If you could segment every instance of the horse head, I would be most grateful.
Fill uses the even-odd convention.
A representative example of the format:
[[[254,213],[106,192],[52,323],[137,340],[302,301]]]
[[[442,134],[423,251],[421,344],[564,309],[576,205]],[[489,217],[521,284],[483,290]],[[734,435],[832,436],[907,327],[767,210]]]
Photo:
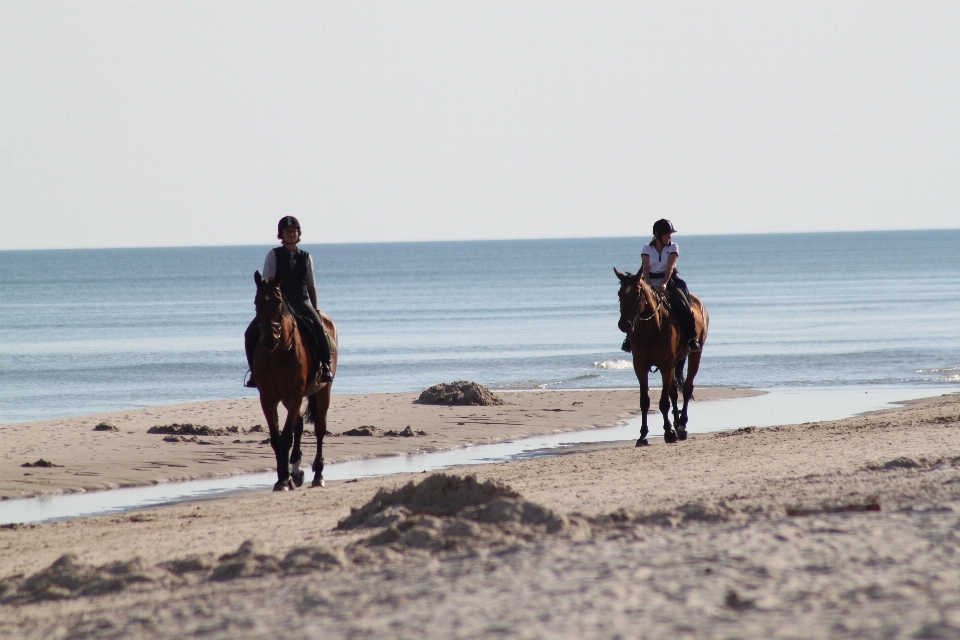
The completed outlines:
[[[259,341],[268,352],[272,352],[279,344],[281,335],[281,322],[283,310],[283,297],[280,289],[281,277],[279,273],[273,278],[262,278],[258,270],[254,276],[257,289],[255,300],[256,315],[260,333]]]
[[[654,300],[653,292],[642,279],[640,274],[633,274],[629,272],[621,272],[614,267],[615,273],[620,281],[619,297],[620,307],[620,318],[618,322],[618,328],[629,335],[634,331],[637,321],[650,320],[656,315],[658,307]]]

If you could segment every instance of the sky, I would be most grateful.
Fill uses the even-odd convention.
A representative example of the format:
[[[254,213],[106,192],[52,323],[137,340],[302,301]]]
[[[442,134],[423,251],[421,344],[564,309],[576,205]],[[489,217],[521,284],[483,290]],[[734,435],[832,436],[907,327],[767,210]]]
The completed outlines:
[[[308,243],[568,237],[647,236],[654,220],[669,217],[682,234],[753,233],[960,227],[960,2],[745,2],[469,1],[94,1],[0,0],[0,249],[257,244],[274,244],[278,218],[297,215]]]

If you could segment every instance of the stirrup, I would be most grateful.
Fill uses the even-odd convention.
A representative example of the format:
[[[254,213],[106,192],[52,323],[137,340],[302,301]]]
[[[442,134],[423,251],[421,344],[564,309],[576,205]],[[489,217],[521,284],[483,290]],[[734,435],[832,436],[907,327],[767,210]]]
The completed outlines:
[[[623,342],[621,346],[621,350],[627,353],[632,353],[632,348],[631,346],[629,337],[626,337]]]
[[[691,338],[687,341],[687,345],[689,353],[696,353],[701,351],[701,346],[699,342],[696,338]]]
[[[327,363],[322,363],[320,367],[319,374],[319,381],[323,383],[333,382],[333,375],[330,367]]]
[[[248,370],[250,377],[244,382],[243,386],[247,388],[254,388],[254,389],[258,388],[257,384],[252,374],[252,370]],[[245,376],[246,379],[246,373]]]

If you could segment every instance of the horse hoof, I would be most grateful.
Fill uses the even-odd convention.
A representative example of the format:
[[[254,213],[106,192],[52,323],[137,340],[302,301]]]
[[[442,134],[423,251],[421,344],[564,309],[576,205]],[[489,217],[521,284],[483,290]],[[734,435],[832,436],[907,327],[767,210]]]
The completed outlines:
[[[302,470],[293,473],[291,477],[296,487],[300,487],[303,483],[305,478],[305,474]]]
[[[678,440],[683,441],[687,439],[687,431],[685,430],[677,430],[676,435],[677,433],[677,438]]]
[[[278,481],[274,486],[273,491],[289,491],[294,489],[293,482],[290,478]]]
[[[677,435],[673,431],[669,431],[664,433],[664,441],[667,443],[675,443],[677,440]]]
[[[649,441],[645,438],[640,438],[636,443],[635,447],[648,446],[649,446]]]
[[[321,478],[317,476],[316,475],[312,482],[311,487],[314,488],[321,487],[321,488],[326,486],[325,481]]]

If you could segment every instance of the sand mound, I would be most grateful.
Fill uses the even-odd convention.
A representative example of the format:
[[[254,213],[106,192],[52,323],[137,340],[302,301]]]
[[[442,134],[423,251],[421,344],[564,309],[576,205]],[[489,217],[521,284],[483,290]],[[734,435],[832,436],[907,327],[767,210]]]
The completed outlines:
[[[408,425],[406,428],[401,431],[389,430],[384,433],[385,436],[390,437],[405,437],[424,436],[428,434],[425,431],[421,430],[414,431],[411,426]]]
[[[362,425],[362,426],[342,432],[337,435],[346,436],[364,436],[379,437],[383,435],[383,430],[380,429],[372,425]]]
[[[324,547],[297,547],[281,557],[269,554],[256,540],[246,540],[235,553],[226,554],[215,560],[213,554],[194,555],[161,563],[152,568],[139,558],[124,562],[114,562],[99,567],[79,562],[75,554],[64,555],[47,568],[26,579],[21,576],[14,576],[0,581],[0,604],[33,602],[95,596],[122,591],[134,586],[146,590],[158,585],[182,583],[184,574],[199,574],[199,578],[214,581],[226,581],[275,573],[297,574],[329,570],[346,564],[345,557]]]
[[[94,427],[94,431],[99,431],[116,432],[120,429],[115,425],[109,422],[101,422]]]
[[[147,433],[156,434],[189,435],[187,436],[222,436],[246,433],[246,430],[243,430],[236,426],[231,426],[224,428],[217,428],[204,425],[196,425],[189,423],[180,424],[175,423],[168,425],[160,425],[149,428]]]
[[[123,590],[134,584],[153,583],[159,579],[159,572],[149,567],[139,558],[124,562],[116,562],[98,567],[91,565],[80,563],[75,555],[67,554],[62,556],[49,567],[21,582],[11,579],[0,581],[0,603],[19,603],[62,599],[83,596],[94,596]]]
[[[338,523],[337,529],[346,530],[362,527],[375,527],[384,526],[394,520],[389,516],[403,510],[408,514],[426,514],[436,516],[451,516],[465,508],[488,504],[501,497],[518,498],[518,494],[507,486],[488,480],[480,484],[474,475],[463,477],[435,473],[418,484],[411,482],[394,491],[380,490],[367,504],[358,509],[351,509],[351,515]]]
[[[29,467],[44,468],[48,468],[61,467],[64,465],[59,465],[47,460],[41,458],[33,463],[23,463],[21,467],[31,468]]]
[[[485,406],[506,404],[504,400],[495,395],[487,388],[474,382],[464,381],[458,381],[450,383],[443,383],[435,385],[423,391],[417,401],[418,403],[431,404],[462,405],[474,405]]]
[[[624,524],[629,527],[637,524],[651,526],[679,527],[696,523],[706,523],[710,524],[747,520],[748,515],[736,509],[729,507],[726,503],[722,502],[692,503],[681,505],[672,510],[647,513],[629,513],[622,509],[593,519],[594,524],[603,525],[613,524],[617,525]]]
[[[548,509],[525,500],[507,486],[488,480],[481,484],[473,476],[461,477],[436,474],[415,485],[411,483],[395,491],[380,490],[372,500],[338,524],[338,529],[385,527],[382,531],[360,543],[365,546],[373,547],[389,545],[395,549],[407,548],[440,551],[513,544],[519,540],[531,540],[543,535],[560,532],[567,524],[567,520]]]

